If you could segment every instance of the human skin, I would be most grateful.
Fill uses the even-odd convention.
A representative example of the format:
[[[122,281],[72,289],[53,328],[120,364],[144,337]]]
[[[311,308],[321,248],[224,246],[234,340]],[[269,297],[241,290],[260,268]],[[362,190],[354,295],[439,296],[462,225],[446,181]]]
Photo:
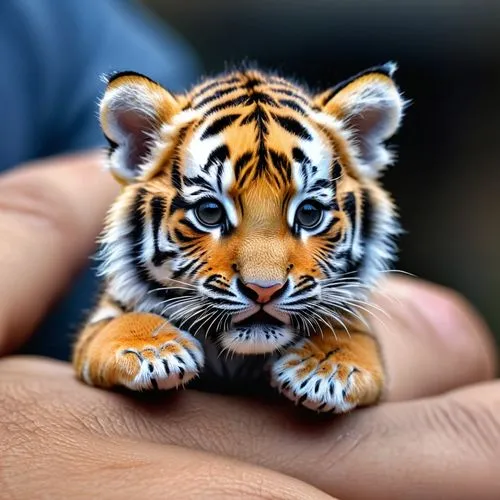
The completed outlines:
[[[77,156],[55,158],[20,168],[0,177],[0,352],[5,356],[0,362],[0,491],[9,498],[199,498],[342,498],[398,499],[429,498],[499,498],[500,478],[496,472],[500,458],[500,384],[493,381],[497,356],[486,326],[466,302],[453,292],[414,279],[390,277],[372,301],[386,313],[375,311],[372,323],[380,342],[388,380],[382,404],[335,418],[313,416],[283,401],[256,400],[203,393],[189,390],[148,398],[90,388],[77,381],[69,364],[33,357],[7,356],[25,341],[92,252],[106,209],[117,191],[114,183],[100,167],[98,154],[90,153]]]

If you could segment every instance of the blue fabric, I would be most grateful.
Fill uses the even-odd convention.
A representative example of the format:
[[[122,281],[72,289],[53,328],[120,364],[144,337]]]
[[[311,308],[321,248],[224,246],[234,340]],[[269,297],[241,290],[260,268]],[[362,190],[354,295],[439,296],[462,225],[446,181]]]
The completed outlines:
[[[99,146],[105,144],[97,120],[97,102],[104,88],[100,76],[117,71],[132,70],[146,74],[174,91],[186,88],[197,78],[199,69],[196,57],[189,47],[171,30],[158,23],[132,2],[124,0],[0,0],[0,99],[1,105],[0,134],[0,171],[15,167],[19,163],[42,157]],[[91,307],[96,295],[97,281],[92,271],[86,270],[23,351],[64,359],[68,358],[71,337],[83,320],[82,311]]]

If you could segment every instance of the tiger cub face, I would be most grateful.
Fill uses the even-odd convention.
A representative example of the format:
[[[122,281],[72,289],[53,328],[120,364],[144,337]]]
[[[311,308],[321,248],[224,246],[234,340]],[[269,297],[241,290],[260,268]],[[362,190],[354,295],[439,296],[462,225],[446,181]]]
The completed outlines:
[[[392,237],[398,232],[392,201],[378,183],[379,174],[392,160],[384,143],[400,126],[404,102],[392,78],[396,66],[388,64],[366,71],[316,96],[284,78],[255,71],[239,71],[206,81],[184,95],[174,95],[146,77],[135,73],[119,73],[110,79],[100,107],[101,125],[110,145],[108,165],[113,175],[123,184],[123,190],[110,211],[102,242],[102,272],[106,280],[108,293],[128,310],[155,312],[194,334],[202,332],[217,340],[224,349],[238,353],[269,353],[312,331],[342,324],[380,272],[388,266],[396,253]]]

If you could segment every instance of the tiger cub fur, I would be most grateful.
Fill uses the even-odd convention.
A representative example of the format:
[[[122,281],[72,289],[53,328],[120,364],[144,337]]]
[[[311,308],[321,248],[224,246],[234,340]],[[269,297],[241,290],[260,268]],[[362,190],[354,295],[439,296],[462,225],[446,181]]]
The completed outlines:
[[[378,401],[384,385],[384,373],[377,342],[359,310],[380,274],[390,266],[396,254],[394,239],[399,231],[393,202],[378,180],[392,157],[385,143],[399,128],[405,103],[393,79],[395,64],[389,63],[365,71],[317,95],[282,76],[246,69],[205,80],[186,94],[174,95],[147,77],[131,71],[111,76],[99,108],[102,128],[110,144],[107,167],[123,187],[109,213],[101,241],[101,274],[105,280],[102,296],[76,341],[73,359],[77,375],[88,384],[108,388],[121,385],[133,390],[177,388],[204,374],[208,348],[244,359],[254,354],[266,354],[266,371],[270,384],[290,400],[314,410],[340,413]]]

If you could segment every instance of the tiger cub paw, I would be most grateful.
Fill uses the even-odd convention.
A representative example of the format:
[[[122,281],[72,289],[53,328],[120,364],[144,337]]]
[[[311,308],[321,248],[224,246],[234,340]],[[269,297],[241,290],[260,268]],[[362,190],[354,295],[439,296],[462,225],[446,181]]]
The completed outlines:
[[[121,366],[123,374],[120,384],[137,391],[152,389],[166,390],[184,385],[194,378],[198,376],[203,366],[204,356],[201,344],[189,333],[178,330],[173,334],[158,334],[158,337],[139,346],[124,347],[117,355],[117,363]]]
[[[364,360],[356,354],[356,349],[350,349],[349,345],[343,346],[331,345],[329,349],[323,347],[319,350],[317,344],[306,338],[287,350],[283,356],[275,361],[271,368],[271,385],[296,404],[300,404],[310,409],[321,412],[345,413],[359,406],[375,403],[381,393],[382,377],[377,353],[373,353],[377,360],[369,359]]]
[[[191,335],[168,324],[164,319],[154,315],[132,313],[113,320],[97,335],[95,340],[89,347],[86,359],[83,364],[81,378],[89,384],[105,387],[122,386],[137,391],[156,389],[164,390],[181,386],[187,383],[199,374],[204,364],[204,353],[200,342]]]

